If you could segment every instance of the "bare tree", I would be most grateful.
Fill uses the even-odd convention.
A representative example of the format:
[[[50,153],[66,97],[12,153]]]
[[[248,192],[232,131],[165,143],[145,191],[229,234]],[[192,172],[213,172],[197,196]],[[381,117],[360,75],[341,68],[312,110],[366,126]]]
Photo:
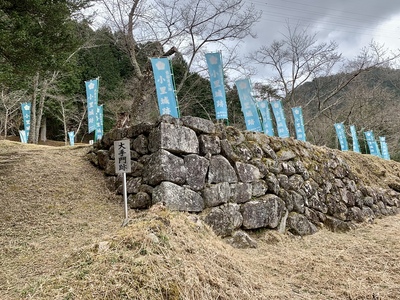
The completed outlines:
[[[23,91],[7,91],[3,89],[1,91],[1,105],[0,112],[2,112],[2,116],[0,118],[0,136],[3,131],[4,135],[4,138],[7,138],[8,131],[10,127],[9,120],[12,119],[19,110],[21,101],[23,101],[25,94]],[[14,128],[17,130],[20,128]]]
[[[307,111],[305,117],[308,121],[312,118],[313,122],[307,122],[307,137],[315,143],[319,145],[325,145],[333,147],[337,147],[337,140],[333,125],[334,123],[343,122],[347,125],[347,133],[351,142],[351,137],[349,129],[349,125],[355,125],[360,139],[363,139],[363,132],[367,130],[373,130],[376,136],[382,135],[387,137],[387,142],[391,151],[398,152],[399,148],[398,143],[400,136],[398,129],[400,125],[400,121],[397,116],[397,112],[400,108],[400,104],[394,91],[386,87],[384,82],[379,78],[371,77],[365,78],[364,74],[359,74],[347,87],[343,92],[334,99],[333,103],[340,103],[340,106],[331,106],[319,114],[318,118],[313,118],[313,111]]]
[[[250,56],[258,64],[269,66],[276,75],[269,80],[269,84],[277,89],[286,103],[294,106],[298,104],[298,100],[296,97],[296,89],[304,83],[320,76],[326,76],[330,74],[334,66],[342,60],[341,54],[337,52],[338,46],[335,42],[323,43],[318,42],[315,34],[309,34],[307,29],[301,29],[298,26],[293,29],[287,24],[287,34],[283,34],[283,40],[275,41],[269,46],[263,46]]]
[[[53,88],[57,81],[58,76],[60,72],[55,71],[47,74],[45,76],[41,77],[39,72],[37,72],[33,79],[33,92],[31,97],[32,101],[31,110],[31,126],[29,134],[28,142],[31,143],[37,144],[39,140],[40,129],[41,127],[43,114],[45,106],[45,102],[48,97],[50,88]]]
[[[32,86],[31,103],[32,101],[31,110],[31,128],[29,133],[28,142],[37,144],[39,140],[40,131],[42,127],[43,122],[42,121],[44,111],[46,107],[46,102],[48,98],[54,97],[60,92],[57,89],[57,85],[61,77],[65,74],[60,70],[53,71],[42,72],[37,71],[32,79]],[[72,52],[68,56],[63,63],[64,65],[68,64],[73,57],[81,50],[91,48],[97,46],[93,46],[93,40],[89,39],[84,44],[79,46]]]
[[[268,83],[280,91],[282,99],[291,106],[296,106],[301,102],[305,108],[309,105],[317,106],[319,113],[323,112],[334,106],[339,104],[340,99],[331,100],[361,73],[376,67],[387,66],[392,62],[399,57],[400,53],[390,53],[388,50],[374,42],[362,49],[360,53],[355,59],[349,60],[345,60],[338,51],[338,45],[333,41],[326,43],[322,43],[318,42],[316,34],[309,34],[308,29],[292,28],[287,24],[287,34],[283,34],[283,40],[275,41],[269,46],[263,46],[250,57],[259,64],[269,66],[276,75],[272,79],[268,79]],[[313,81],[314,87],[314,92],[308,99],[300,99],[297,94],[298,88],[307,82]],[[326,78],[338,71],[343,75],[339,77],[335,76],[336,83],[333,85],[328,80],[330,88],[326,89],[322,86],[327,83]],[[322,78],[325,80],[318,80]]]
[[[287,108],[302,105],[308,139],[317,144],[332,145],[332,141],[336,140],[333,129],[333,122],[345,122],[356,119],[361,119],[365,112],[354,109],[361,104],[355,94],[355,88],[360,92],[356,84],[352,85],[360,75],[378,67],[388,67],[396,61],[400,55],[399,51],[395,53],[389,51],[382,46],[374,42],[363,48],[355,58],[346,61],[338,51],[338,46],[335,42],[323,43],[318,42],[316,34],[310,34],[306,29],[302,30],[297,27],[293,29],[288,24],[287,31],[282,40],[275,41],[269,46],[263,46],[250,57],[261,65],[269,66],[276,75],[267,81],[269,85],[277,89],[280,97],[287,104]],[[371,99],[368,103],[369,107],[375,107],[373,101],[377,101],[377,90],[384,90],[376,85],[375,90],[363,88],[366,99]]]
[[[130,1],[120,0],[102,0],[114,29],[122,33],[123,45],[124,49],[128,54],[135,73],[135,78],[132,83],[135,87],[132,91],[133,102],[131,112],[131,122],[136,123],[151,119],[157,115],[156,105],[152,75],[149,64],[141,64],[139,60],[141,45],[151,42],[154,46],[153,51],[145,53],[144,57],[159,56],[165,56],[164,47],[175,49],[184,55],[188,63],[188,68],[185,72],[182,80],[177,88],[177,93],[181,89],[191,70],[197,65],[199,56],[204,51],[208,45],[224,45],[228,42],[237,41],[249,35],[254,36],[250,29],[260,19],[260,13],[251,5],[246,5],[244,0],[162,0],[147,1],[139,0]]]

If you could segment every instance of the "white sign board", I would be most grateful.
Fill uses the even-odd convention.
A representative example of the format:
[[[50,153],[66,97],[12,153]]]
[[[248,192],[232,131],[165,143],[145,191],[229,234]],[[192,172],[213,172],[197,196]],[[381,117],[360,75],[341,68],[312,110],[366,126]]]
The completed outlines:
[[[130,146],[130,141],[131,140],[127,139],[126,140],[114,141],[115,163],[115,172],[118,173],[130,173],[131,171],[131,167]]]

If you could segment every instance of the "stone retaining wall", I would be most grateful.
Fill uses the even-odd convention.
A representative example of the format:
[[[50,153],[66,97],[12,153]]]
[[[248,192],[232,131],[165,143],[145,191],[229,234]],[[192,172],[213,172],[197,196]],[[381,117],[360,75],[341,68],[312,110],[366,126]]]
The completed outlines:
[[[122,176],[115,176],[114,151],[114,140],[130,139],[132,172],[128,174],[127,188],[129,206],[133,209],[145,209],[156,203],[163,203],[168,209],[196,213],[222,237],[234,236],[238,231],[242,239],[242,230],[265,228],[291,232],[297,235],[306,235],[315,233],[322,225],[334,231],[347,231],[355,222],[369,222],[380,216],[398,213],[400,202],[399,193],[389,187],[373,188],[365,185],[350,169],[346,162],[339,157],[336,150],[316,146],[290,138],[283,139],[252,132],[241,132],[234,128],[195,117],[183,117],[179,119],[164,116],[155,124],[142,124],[132,127],[114,130],[104,135],[103,139],[94,145],[93,150],[88,155],[90,160],[104,171],[110,189],[122,194]]]

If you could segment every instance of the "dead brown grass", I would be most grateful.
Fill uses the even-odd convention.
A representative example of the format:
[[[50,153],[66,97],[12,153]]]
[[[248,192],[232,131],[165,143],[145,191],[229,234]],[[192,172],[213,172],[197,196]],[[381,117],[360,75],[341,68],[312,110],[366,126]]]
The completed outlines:
[[[260,245],[257,249],[236,250],[216,236],[194,216],[183,213],[173,213],[156,206],[147,212],[130,212],[131,220],[127,227],[120,227],[123,217],[122,201],[106,190],[103,176],[85,160],[86,147],[45,147],[0,141],[0,226],[0,299],[294,299],[398,299],[400,294],[400,216],[395,216],[377,220],[374,225],[363,225],[350,233],[340,234],[322,230],[312,236],[297,238],[272,232],[260,231],[252,233]],[[393,167],[385,166],[386,172],[390,173]],[[1,163],[11,159],[14,163]]]

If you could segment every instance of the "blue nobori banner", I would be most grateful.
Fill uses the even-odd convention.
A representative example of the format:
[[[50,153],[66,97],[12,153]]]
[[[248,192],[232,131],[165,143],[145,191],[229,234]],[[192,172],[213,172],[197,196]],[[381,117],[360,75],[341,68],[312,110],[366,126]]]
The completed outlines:
[[[244,115],[246,125],[246,129],[250,131],[262,132],[262,128],[261,124],[256,105],[251,94],[251,88],[249,79],[245,78],[247,79],[237,80],[235,83],[238,91],[239,97],[241,103],[242,111]]]
[[[214,104],[216,115],[216,119],[228,119],[227,107],[226,102],[226,96],[224,84],[223,72],[222,57],[221,53],[207,53],[205,55],[208,67],[208,70],[210,78],[210,82],[213,96]]]
[[[379,148],[372,131],[365,131],[364,134],[368,145],[369,151],[370,149],[370,154],[376,156],[381,157]]]
[[[342,151],[348,151],[348,144],[345,131],[344,125],[341,123],[336,123],[334,125],[336,132],[340,145]]]
[[[287,125],[285,116],[281,100],[276,100],[271,102],[271,105],[275,119],[277,126],[278,136],[284,138],[289,137],[289,131]]]
[[[379,137],[379,138],[381,149],[382,158],[386,160],[390,160],[390,155],[388,150],[388,146],[386,142],[386,138],[384,137]]]
[[[97,141],[101,139],[103,135],[104,131],[103,130],[103,105],[99,105],[101,106],[97,106],[96,113],[96,123],[95,140]]]
[[[25,103],[21,103],[21,107],[23,119],[25,133],[26,139],[29,137],[30,128],[31,124],[31,103],[29,102],[23,102]]]
[[[21,143],[27,143],[27,139],[26,130],[19,130],[20,139]]]
[[[292,107],[292,112],[294,119],[294,121],[296,136],[297,139],[302,141],[306,141],[306,137],[304,123],[302,111],[302,108],[300,107],[294,107],[293,109]]]
[[[170,65],[168,58],[151,58],[151,62],[153,71],[156,88],[159,109],[160,115],[170,115],[176,118],[180,117],[179,116],[177,104],[171,70]]]
[[[96,130],[96,117],[98,101],[98,95],[99,81],[97,77],[96,79],[92,79],[88,81],[85,81],[87,100],[88,122],[88,133],[90,133]]]
[[[274,130],[272,120],[272,118],[269,106],[269,101],[265,100],[264,101],[258,102],[257,103],[257,104],[263,120],[263,125],[264,133],[270,136],[274,136]]]
[[[70,131],[69,133],[68,131],[68,136],[70,144],[70,146],[74,146],[75,137],[75,133],[74,131]]]
[[[359,153],[361,152],[360,149],[356,130],[355,125],[351,125],[350,128],[351,133],[352,137],[353,145],[353,151]]]

